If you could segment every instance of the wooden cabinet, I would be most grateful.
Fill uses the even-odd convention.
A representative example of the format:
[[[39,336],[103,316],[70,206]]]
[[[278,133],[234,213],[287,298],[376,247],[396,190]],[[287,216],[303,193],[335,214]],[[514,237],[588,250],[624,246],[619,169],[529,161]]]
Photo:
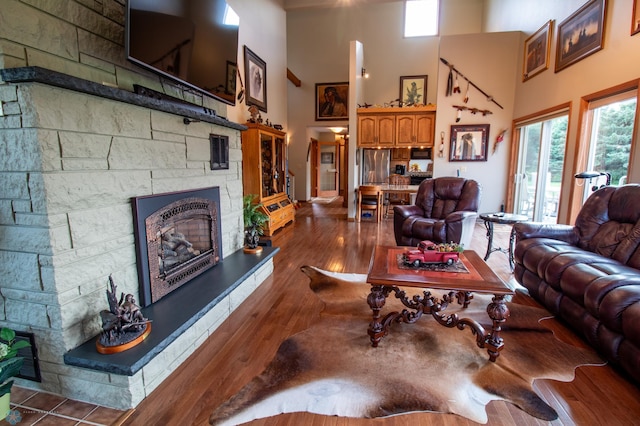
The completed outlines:
[[[410,148],[395,148],[390,152],[392,152],[391,159],[394,161],[409,161],[410,159],[410,155],[411,153]]]
[[[396,116],[396,146],[409,146],[432,147],[434,142],[433,137],[434,137],[435,113],[415,113],[413,114],[405,114]]]
[[[358,146],[363,147],[432,147],[434,142],[436,106],[424,106],[420,107],[388,108],[358,108]]]
[[[286,134],[273,128],[259,124],[247,123],[248,130],[242,132],[242,159],[244,195],[256,195],[256,202],[262,203],[262,209],[269,217],[269,221],[264,229],[265,235],[271,236],[278,229],[295,220],[295,210],[286,193]]]
[[[358,144],[361,146],[368,146],[372,147],[383,146],[391,146],[394,144],[395,130],[395,117],[384,115],[370,115],[366,114],[358,117]]]

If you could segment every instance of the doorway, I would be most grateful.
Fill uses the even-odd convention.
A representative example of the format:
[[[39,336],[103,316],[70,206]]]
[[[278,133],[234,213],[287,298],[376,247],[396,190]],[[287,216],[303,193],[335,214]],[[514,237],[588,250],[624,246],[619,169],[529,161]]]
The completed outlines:
[[[336,197],[340,194],[341,145],[338,141],[320,141],[311,138],[311,148],[312,154],[311,158],[313,167],[312,174],[312,197],[318,197],[325,198]]]

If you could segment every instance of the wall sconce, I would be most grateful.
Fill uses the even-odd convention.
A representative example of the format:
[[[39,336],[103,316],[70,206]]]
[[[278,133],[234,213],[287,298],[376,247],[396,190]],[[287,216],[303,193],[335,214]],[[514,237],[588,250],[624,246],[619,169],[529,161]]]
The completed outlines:
[[[369,78],[369,74],[364,67],[361,70],[361,74],[363,78]]]

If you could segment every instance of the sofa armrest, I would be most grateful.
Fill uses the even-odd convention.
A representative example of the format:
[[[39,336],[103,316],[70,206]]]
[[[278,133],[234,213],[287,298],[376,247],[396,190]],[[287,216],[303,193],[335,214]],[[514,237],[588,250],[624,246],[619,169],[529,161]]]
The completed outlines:
[[[478,216],[478,212],[468,211],[455,211],[446,216],[445,219],[447,234],[447,241],[458,241],[464,248],[469,248],[471,244],[472,235],[475,227],[475,223]]]
[[[521,240],[533,238],[547,238],[566,242],[573,245],[578,245],[579,237],[574,226],[562,224],[551,224],[540,222],[520,222],[515,224],[513,228],[516,238],[516,242]]]
[[[475,221],[478,215],[477,212],[467,211],[456,211],[451,213],[445,217],[445,221],[447,224],[455,222],[466,221]]]
[[[394,216],[399,216],[403,220],[411,216],[424,216],[424,210],[416,205],[399,205],[394,207]]]

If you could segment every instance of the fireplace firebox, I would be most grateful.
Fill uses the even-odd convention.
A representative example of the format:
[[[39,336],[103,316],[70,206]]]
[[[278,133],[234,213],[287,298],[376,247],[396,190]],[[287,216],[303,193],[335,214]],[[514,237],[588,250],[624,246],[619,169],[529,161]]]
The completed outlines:
[[[137,197],[132,198],[134,216],[137,262],[140,287],[140,304],[147,307],[215,265],[222,259],[219,203],[219,187],[207,188]]]

